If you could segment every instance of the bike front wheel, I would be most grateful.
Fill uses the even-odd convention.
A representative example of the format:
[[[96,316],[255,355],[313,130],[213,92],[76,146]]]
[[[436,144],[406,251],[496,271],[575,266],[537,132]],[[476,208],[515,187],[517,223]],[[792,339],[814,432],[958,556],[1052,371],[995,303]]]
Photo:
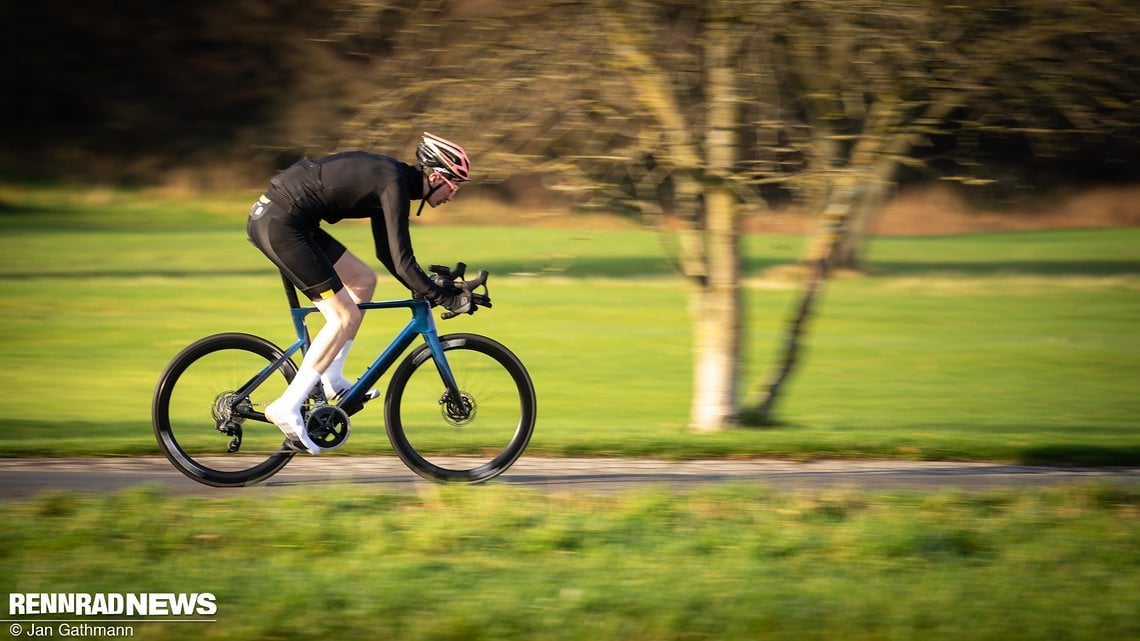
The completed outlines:
[[[388,388],[385,406],[386,427],[390,442],[403,462],[420,476],[435,481],[477,483],[494,478],[512,465],[523,452],[533,432],[536,418],[536,398],[533,384],[523,364],[510,350],[492,339],[472,334],[454,334],[440,337],[448,366],[458,386],[458,396],[448,390],[428,345],[424,345],[409,354],[394,373]]]
[[[281,395],[296,373],[295,364],[288,358],[253,390],[245,390],[283,356],[282,350],[267,340],[249,334],[229,333],[210,336],[195,342],[178,354],[167,367],[157,385],[152,406],[152,422],[156,438],[164,454],[177,469],[193,480],[212,486],[242,486],[257,483],[279,471],[293,457],[293,451],[284,446],[284,434],[273,424],[249,418],[249,414],[262,411],[267,404]]]

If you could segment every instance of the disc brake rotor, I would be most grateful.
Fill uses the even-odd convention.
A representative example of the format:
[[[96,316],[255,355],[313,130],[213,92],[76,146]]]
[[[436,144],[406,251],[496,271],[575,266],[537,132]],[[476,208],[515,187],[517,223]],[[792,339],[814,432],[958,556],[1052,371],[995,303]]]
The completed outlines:
[[[457,399],[449,393],[445,392],[439,403],[444,421],[455,427],[462,427],[471,423],[476,415],[476,406],[473,396],[461,390]]]

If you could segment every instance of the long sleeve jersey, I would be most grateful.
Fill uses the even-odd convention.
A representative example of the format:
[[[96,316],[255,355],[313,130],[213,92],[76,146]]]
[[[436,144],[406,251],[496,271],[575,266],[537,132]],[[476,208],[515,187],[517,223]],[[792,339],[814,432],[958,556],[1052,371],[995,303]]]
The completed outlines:
[[[315,160],[303,159],[271,180],[268,197],[281,207],[292,213],[300,224],[317,228],[322,221],[332,224],[347,218],[370,219],[377,257],[390,273],[414,293],[425,297],[439,305],[448,294],[431,281],[419,265],[414,254],[409,232],[410,202],[423,197],[422,174],[418,168],[389,157],[373,153],[354,151],[340,153]]]

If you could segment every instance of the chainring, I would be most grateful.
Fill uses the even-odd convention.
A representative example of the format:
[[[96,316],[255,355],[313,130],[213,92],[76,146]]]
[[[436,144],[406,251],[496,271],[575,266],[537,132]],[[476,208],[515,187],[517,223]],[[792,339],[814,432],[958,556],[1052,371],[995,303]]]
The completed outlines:
[[[323,405],[312,410],[309,414],[306,421],[306,428],[312,441],[324,450],[336,449],[341,446],[347,439],[350,433],[350,421],[347,413],[338,407],[330,405]]]

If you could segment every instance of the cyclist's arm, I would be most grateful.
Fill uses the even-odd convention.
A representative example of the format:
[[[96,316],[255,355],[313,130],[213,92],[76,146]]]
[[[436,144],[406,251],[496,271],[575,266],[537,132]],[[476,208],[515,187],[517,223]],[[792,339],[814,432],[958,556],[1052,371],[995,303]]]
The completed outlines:
[[[437,304],[442,304],[447,295],[445,291],[433,283],[418,264],[414,254],[409,229],[410,200],[405,186],[402,181],[396,181],[385,189],[380,198],[383,215],[372,217],[372,226],[377,256],[387,269],[403,284],[414,293],[420,295]]]

